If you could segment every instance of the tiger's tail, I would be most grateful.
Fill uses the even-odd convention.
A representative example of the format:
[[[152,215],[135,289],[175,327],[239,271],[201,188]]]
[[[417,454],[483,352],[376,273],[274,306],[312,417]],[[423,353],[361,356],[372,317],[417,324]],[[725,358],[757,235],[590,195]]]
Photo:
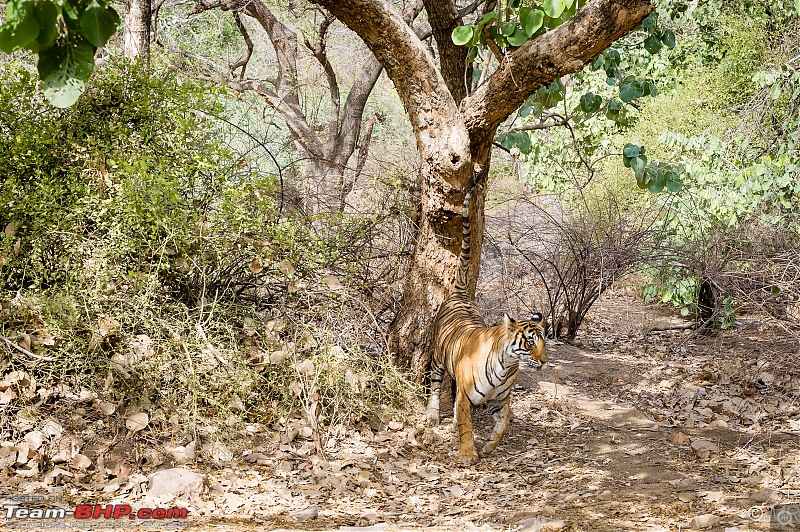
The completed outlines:
[[[477,183],[480,173],[474,179],[463,201],[462,224],[462,241],[460,257],[454,288],[454,292],[466,293],[467,289],[467,275],[470,256],[470,239],[471,233],[469,213],[469,208],[471,197]]]

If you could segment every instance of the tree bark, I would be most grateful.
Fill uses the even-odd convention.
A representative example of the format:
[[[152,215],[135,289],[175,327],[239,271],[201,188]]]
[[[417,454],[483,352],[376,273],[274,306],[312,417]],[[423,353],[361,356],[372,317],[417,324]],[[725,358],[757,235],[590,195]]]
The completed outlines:
[[[422,205],[420,222],[411,270],[405,282],[402,305],[390,329],[390,346],[398,361],[411,366],[418,381],[422,380],[430,360],[428,349],[432,320],[439,306],[451,290],[461,248],[461,203],[467,186],[476,172],[488,171],[492,142],[497,127],[543,84],[579,70],[618,38],[633,28],[654,9],[648,0],[595,0],[586,5],[567,22],[503,56],[498,70],[472,94],[462,97],[452,61],[456,51],[445,40],[446,31],[453,26],[446,17],[456,17],[450,1],[427,1],[432,30],[436,36],[443,67],[438,69],[425,46],[386,0],[313,0],[323,6],[360,36],[387,71],[403,102],[414,130],[421,162]],[[485,174],[473,194],[470,209],[472,232],[469,290],[473,294],[477,280],[484,225]]]
[[[151,0],[128,0],[128,11],[125,19],[123,35],[123,53],[126,58],[132,60],[140,59],[149,63],[150,46]]]

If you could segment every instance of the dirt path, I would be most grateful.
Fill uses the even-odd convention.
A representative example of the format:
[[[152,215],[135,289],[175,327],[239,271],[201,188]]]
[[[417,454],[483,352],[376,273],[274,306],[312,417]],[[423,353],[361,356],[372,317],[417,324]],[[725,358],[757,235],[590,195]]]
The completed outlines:
[[[403,422],[386,420],[381,426],[345,428],[329,433],[325,459],[314,454],[310,440],[282,438],[278,432],[239,448],[233,461],[211,468],[199,464],[189,468],[206,474],[211,489],[195,500],[163,500],[150,497],[135,479],[115,491],[99,486],[93,490],[74,490],[70,496],[81,503],[127,502],[137,506],[188,507],[188,521],[160,522],[93,523],[91,530],[102,530],[112,523],[128,530],[190,529],[195,530],[333,529],[368,526],[370,530],[419,529],[468,530],[677,531],[704,520],[708,530],[770,530],[767,519],[752,519],[775,502],[800,501],[800,416],[796,342],[781,343],[777,337],[757,349],[749,338],[769,337],[755,325],[707,338],[692,338],[683,332],[643,335],[635,329],[627,333],[610,321],[589,323],[594,335],[584,339],[589,345],[583,348],[554,342],[550,347],[550,366],[539,372],[523,369],[512,401],[513,420],[507,437],[494,454],[473,467],[457,466],[452,419],[434,429],[423,427],[421,409]],[[488,415],[476,411],[476,431],[484,436],[490,427]],[[86,522],[67,521],[63,529],[88,530]],[[678,346],[674,355],[664,346]]]

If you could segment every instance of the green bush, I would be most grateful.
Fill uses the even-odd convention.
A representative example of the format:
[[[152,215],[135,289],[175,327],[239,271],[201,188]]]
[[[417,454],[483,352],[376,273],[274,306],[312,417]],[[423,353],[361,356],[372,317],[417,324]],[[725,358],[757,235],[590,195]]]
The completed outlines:
[[[226,94],[165,72],[146,73],[137,65],[113,64],[94,75],[85,96],[73,108],[58,110],[45,103],[36,87],[36,78],[20,64],[0,65],[0,328],[0,369],[25,371],[40,385],[94,390],[120,407],[146,408],[154,423],[176,414],[187,423],[208,415],[267,421],[301,410],[302,400],[316,392],[325,421],[375,415],[385,408],[400,410],[411,397],[409,384],[381,355],[374,328],[355,326],[370,314],[351,305],[348,283],[358,287],[370,265],[353,242],[375,227],[375,220],[357,217],[308,221],[281,214],[275,205],[276,179],[255,170],[258,163],[228,147],[237,145],[216,119]],[[315,364],[320,391],[295,393],[306,359]]]

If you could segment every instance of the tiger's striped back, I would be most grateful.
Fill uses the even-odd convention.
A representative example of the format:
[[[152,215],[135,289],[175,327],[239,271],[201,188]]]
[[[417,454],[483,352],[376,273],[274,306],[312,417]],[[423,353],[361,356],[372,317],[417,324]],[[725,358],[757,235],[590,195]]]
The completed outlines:
[[[481,455],[489,455],[500,442],[508,427],[510,393],[517,376],[520,359],[529,357],[540,369],[547,359],[544,341],[543,319],[538,312],[528,321],[515,321],[506,314],[502,323],[492,327],[487,326],[481,312],[469,296],[467,286],[471,231],[469,215],[469,206],[474,187],[464,197],[462,242],[459,263],[452,293],[440,307],[434,320],[431,373],[431,393],[428,405],[428,420],[438,424],[441,385],[445,370],[456,382],[455,407],[459,436],[459,455],[464,459],[472,460],[477,458],[471,424],[470,405],[488,404],[495,419],[495,426],[489,439],[483,447]]]

